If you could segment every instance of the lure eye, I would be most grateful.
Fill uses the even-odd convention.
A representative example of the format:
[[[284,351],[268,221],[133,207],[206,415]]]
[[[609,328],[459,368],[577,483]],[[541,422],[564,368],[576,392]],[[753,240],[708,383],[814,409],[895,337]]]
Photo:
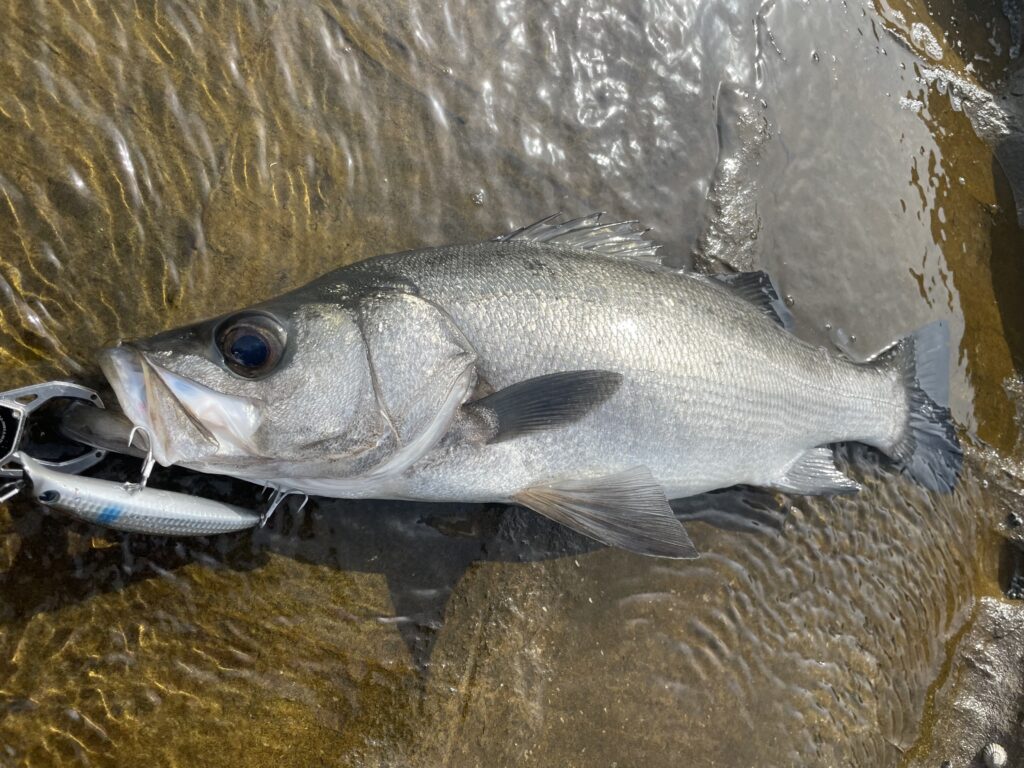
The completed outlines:
[[[262,377],[272,372],[280,361],[284,349],[285,337],[284,329],[269,316],[252,314],[233,318],[224,322],[216,333],[216,344],[227,367],[237,375],[253,379]]]

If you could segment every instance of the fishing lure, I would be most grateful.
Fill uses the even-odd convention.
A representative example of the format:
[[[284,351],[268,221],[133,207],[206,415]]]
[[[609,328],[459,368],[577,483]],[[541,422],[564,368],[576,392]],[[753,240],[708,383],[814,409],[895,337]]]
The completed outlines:
[[[221,534],[254,527],[260,523],[260,515],[243,508],[202,497],[146,487],[136,483],[123,483],[69,474],[45,467],[39,462],[23,454],[14,457],[21,464],[35,499],[47,506],[58,509],[84,521],[128,532],[172,536],[197,536]]]

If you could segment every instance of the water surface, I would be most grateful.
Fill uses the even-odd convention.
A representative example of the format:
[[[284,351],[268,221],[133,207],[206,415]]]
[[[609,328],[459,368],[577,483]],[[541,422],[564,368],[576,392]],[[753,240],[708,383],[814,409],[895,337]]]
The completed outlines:
[[[0,760],[15,765],[91,764],[276,765],[900,765],[926,729],[928,699],[979,594],[997,595],[994,482],[1019,491],[1019,419],[1011,385],[1022,369],[1022,246],[1011,190],[992,154],[1000,135],[997,93],[1013,40],[1000,9],[956,21],[966,32],[943,33],[949,14],[910,3],[692,1],[638,3],[479,4],[449,0],[385,9],[374,3],[8,3],[0,44],[0,224],[0,348],[4,388],[61,376],[97,381],[91,357],[100,346],[252,303],[333,268],[380,252],[489,237],[559,210],[640,219],[676,265],[770,269],[793,307],[801,336],[824,344],[841,327],[863,354],[932,319],[947,318],[955,340],[953,409],[972,446],[963,482],[951,497],[928,495],[867,455],[844,454],[866,491],[856,498],[794,501],[785,525],[752,533],[693,523],[690,531],[705,556],[695,563],[650,560],[593,546],[518,509],[325,501],[277,515],[266,530],[200,542],[117,536],[16,503],[4,512],[0,614]],[[156,482],[259,504],[254,489],[166,473]]]

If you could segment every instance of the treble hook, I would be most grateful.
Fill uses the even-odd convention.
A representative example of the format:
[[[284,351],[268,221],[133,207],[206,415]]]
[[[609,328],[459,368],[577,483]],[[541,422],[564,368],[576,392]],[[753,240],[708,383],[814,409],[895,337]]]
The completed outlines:
[[[301,512],[309,501],[309,496],[298,491],[283,489],[274,489],[274,492],[266,510],[261,514],[259,527],[264,527],[270,518],[286,497],[290,495],[303,495],[303,500],[299,507],[298,512]]]
[[[145,488],[155,465],[155,460],[152,447],[152,440],[150,434],[145,428],[138,426],[133,426],[129,434],[128,441],[128,448],[132,447],[135,435],[139,433],[145,436],[146,440],[146,455],[142,467],[140,480],[136,483],[126,483],[136,491]]]
[[[24,479],[19,479],[3,484],[0,488],[0,503],[5,503],[14,497],[26,487],[26,483]]]

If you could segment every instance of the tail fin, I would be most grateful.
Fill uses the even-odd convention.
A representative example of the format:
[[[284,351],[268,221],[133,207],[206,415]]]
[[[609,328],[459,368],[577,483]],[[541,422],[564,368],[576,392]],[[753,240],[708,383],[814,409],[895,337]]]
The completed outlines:
[[[930,490],[948,492],[955,486],[962,464],[962,452],[948,406],[949,392],[949,333],[945,321],[936,321],[902,339],[883,355],[886,363],[902,371],[908,398],[909,414],[904,434],[889,452],[919,484]]]

